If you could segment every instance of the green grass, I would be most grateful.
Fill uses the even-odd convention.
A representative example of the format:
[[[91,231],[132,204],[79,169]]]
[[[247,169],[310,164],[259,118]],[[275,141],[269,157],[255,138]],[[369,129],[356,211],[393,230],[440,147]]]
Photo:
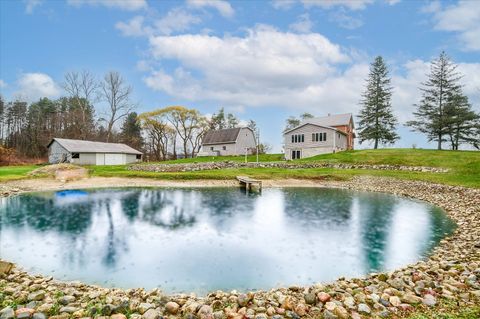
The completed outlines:
[[[211,170],[207,171],[160,173],[127,170],[127,165],[109,166],[89,166],[92,176],[115,177],[137,177],[176,180],[211,179],[232,179],[239,175],[248,175],[255,178],[264,179],[280,179],[285,178],[308,179],[330,179],[345,180],[357,175],[385,176],[403,179],[427,181],[452,185],[458,185],[476,188],[480,188],[480,152],[468,151],[445,151],[414,149],[381,149],[377,150],[363,150],[343,152],[332,154],[327,154],[300,160],[304,162],[354,163],[361,164],[379,164],[440,167],[449,169],[449,173],[438,173],[374,170],[348,169],[343,170],[328,168],[306,169],[254,168]],[[0,181],[25,178],[27,173],[37,167],[33,166],[22,166],[0,167]],[[162,162],[164,164],[221,161],[235,161],[240,162],[244,161],[244,156],[229,156],[227,157],[203,157]],[[259,161],[282,161],[282,154],[260,155]],[[249,156],[247,161],[251,162],[255,161],[255,156]]]
[[[480,306],[477,305],[464,307],[459,307],[456,302],[447,300],[442,300],[435,308],[431,308],[424,306],[420,306],[413,311],[413,313],[406,313],[401,316],[410,319],[476,319],[480,318]]]

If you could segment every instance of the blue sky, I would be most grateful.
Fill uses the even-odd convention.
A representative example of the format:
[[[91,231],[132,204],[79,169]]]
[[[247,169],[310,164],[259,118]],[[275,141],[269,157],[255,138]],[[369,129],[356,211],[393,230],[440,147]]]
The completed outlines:
[[[137,113],[171,105],[182,105],[199,109],[204,114],[210,114],[222,107],[244,120],[255,119],[259,125],[263,140],[272,145],[277,152],[281,149],[281,133],[286,117],[307,112],[320,116],[329,113],[358,113],[360,98],[369,64],[376,55],[382,55],[389,64],[394,87],[393,106],[401,124],[409,119],[419,96],[418,84],[424,80],[431,60],[444,50],[450,55],[464,75],[465,90],[476,110],[480,109],[480,1],[442,1],[368,0],[308,1],[296,0],[274,1],[241,1],[189,0],[185,1],[139,0],[0,0],[0,91],[7,100],[20,96],[33,101],[42,96],[55,98],[63,94],[61,87],[64,74],[69,71],[89,70],[100,78],[109,70],[119,71],[134,89],[133,99],[138,103]],[[399,125],[399,131],[402,138],[395,147],[429,147],[425,138]]]

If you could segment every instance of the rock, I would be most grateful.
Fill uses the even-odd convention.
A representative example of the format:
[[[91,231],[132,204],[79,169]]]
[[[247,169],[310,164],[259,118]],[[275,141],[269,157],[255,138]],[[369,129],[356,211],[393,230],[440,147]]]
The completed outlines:
[[[400,278],[395,278],[393,279],[387,280],[387,283],[391,286],[398,290],[403,290],[405,285],[404,281]]]
[[[285,316],[290,319],[300,319],[299,315],[293,311],[286,311],[286,312]]]
[[[45,292],[43,291],[35,291],[37,292],[33,292],[28,295],[28,300],[31,301],[41,301],[43,300],[45,296]]]
[[[299,303],[295,308],[295,313],[299,315],[299,316],[303,316],[306,315],[307,311],[307,306],[305,304],[301,303]]]
[[[405,303],[412,304],[417,304],[422,302],[422,298],[419,297],[409,293],[407,293],[401,297],[401,301]]]
[[[68,306],[63,306],[65,307],[61,307],[59,311],[61,313],[68,313],[72,314],[80,309],[77,309],[79,308]]]
[[[213,313],[213,318],[216,319],[225,319],[225,315],[223,311],[220,310]]]
[[[361,303],[358,306],[358,311],[361,313],[365,314],[369,314],[371,313],[371,309],[370,308],[367,304]]]
[[[198,317],[201,319],[207,319],[212,317],[213,310],[211,306],[207,305],[202,305],[204,306],[201,306],[197,313]]]
[[[116,306],[112,304],[106,304],[102,309],[101,311],[102,315],[106,316],[110,316],[116,309]]]
[[[0,319],[13,319],[15,317],[15,313],[13,309],[14,308],[8,307],[4,307],[0,312]]]
[[[377,276],[378,280],[382,281],[383,282],[387,281],[389,277],[388,276],[387,274],[383,273],[382,273]]]
[[[176,302],[167,302],[166,306],[165,304],[165,310],[166,308],[167,312],[173,315],[175,315],[178,311],[180,307]]]
[[[60,314],[62,315],[58,315],[50,316],[49,319],[68,319],[69,317],[69,315],[67,314]],[[100,319],[100,317],[95,318],[98,319]]]
[[[240,294],[237,299],[237,303],[242,307],[243,307],[247,306],[250,300],[250,297],[245,294]]]
[[[325,305],[325,309],[326,309],[333,312],[337,306],[336,303],[332,302],[327,302]]]
[[[331,298],[331,296],[327,293],[323,292],[319,292],[317,295],[318,300],[323,303],[324,303],[328,302]]]
[[[34,311],[34,309],[28,308],[20,308],[15,311],[15,315],[17,319],[24,319],[29,318],[33,315]]]
[[[332,311],[326,310],[323,313],[323,318],[326,319],[338,319],[338,317],[331,312]]]
[[[306,303],[306,304],[310,304],[311,305],[316,303],[316,297],[314,293],[308,293],[304,295],[304,299]]]
[[[37,312],[33,314],[32,319],[47,319],[47,316],[43,313],[39,312]]]
[[[150,308],[143,313],[142,318],[145,319],[159,319],[161,317],[161,313],[157,310]]]
[[[334,309],[334,313],[338,318],[343,319],[348,319],[349,317],[348,311],[343,307],[342,306],[338,306]]]
[[[68,296],[64,296],[59,299],[58,298],[58,302],[62,305],[66,305],[65,306],[75,301],[77,299],[73,296],[67,295]]]
[[[255,319],[267,319],[269,318],[265,315],[267,314],[260,313],[262,314],[257,314],[255,317]]]
[[[430,294],[425,294],[422,300],[422,303],[428,306],[434,306],[436,303],[436,298],[434,296]]]
[[[149,303],[141,303],[137,308],[137,309],[140,313],[141,314],[143,315],[144,313],[150,309],[151,309],[155,306]]]
[[[110,316],[110,319],[127,319],[127,318],[124,314],[118,313],[119,314],[114,314]]]
[[[390,302],[392,306],[397,307],[399,307],[401,304],[402,303],[399,297],[395,296],[391,296],[389,299],[389,303]]]
[[[346,297],[344,301],[344,304],[347,308],[351,309],[355,309],[356,308],[355,305],[355,299],[352,297]]]

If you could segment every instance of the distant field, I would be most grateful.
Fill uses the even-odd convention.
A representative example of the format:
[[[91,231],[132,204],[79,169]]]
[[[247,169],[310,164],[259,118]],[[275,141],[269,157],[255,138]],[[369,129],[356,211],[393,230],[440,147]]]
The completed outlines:
[[[449,169],[449,173],[436,173],[374,170],[322,168],[318,169],[296,169],[262,168],[229,169],[193,172],[161,173],[134,171],[129,171],[125,165],[113,166],[89,166],[92,176],[118,177],[137,177],[167,179],[231,179],[238,175],[247,175],[262,179],[302,178],[309,179],[337,179],[344,180],[356,175],[386,176],[404,179],[421,180],[452,185],[460,185],[469,187],[480,188],[480,152],[468,151],[446,151],[411,149],[381,149],[377,150],[360,150],[328,154],[300,160],[337,163],[380,164],[440,167]],[[38,166],[12,166],[10,167],[0,167],[0,181],[14,179],[25,178],[27,173]],[[237,161],[241,162],[245,160],[244,156],[231,156],[227,157],[203,157],[162,162],[166,164],[200,162],[225,161]],[[282,161],[283,154],[269,154],[260,156],[259,160],[263,162],[272,161]],[[256,156],[249,156],[247,161],[252,162],[256,161]]]

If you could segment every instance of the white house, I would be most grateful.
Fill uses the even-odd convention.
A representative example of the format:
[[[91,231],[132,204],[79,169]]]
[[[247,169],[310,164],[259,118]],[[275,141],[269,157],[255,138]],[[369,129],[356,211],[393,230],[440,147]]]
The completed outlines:
[[[49,163],[53,164],[58,163],[70,163],[84,165],[119,165],[133,163],[141,161],[142,157],[142,153],[125,144],[115,143],[109,143],[89,141],[70,139],[54,138],[48,145],[48,151]]]
[[[290,160],[304,158],[327,153],[333,153],[338,151],[349,150],[353,149],[355,134],[352,114],[344,114],[330,115],[327,116],[308,119],[304,121],[298,126],[288,131],[284,132],[284,141],[285,159]]]
[[[211,130],[206,133],[202,141],[202,146],[197,156],[226,156],[250,154],[254,153],[256,149],[256,139],[253,130],[247,127],[240,128],[236,128],[215,130]]]

